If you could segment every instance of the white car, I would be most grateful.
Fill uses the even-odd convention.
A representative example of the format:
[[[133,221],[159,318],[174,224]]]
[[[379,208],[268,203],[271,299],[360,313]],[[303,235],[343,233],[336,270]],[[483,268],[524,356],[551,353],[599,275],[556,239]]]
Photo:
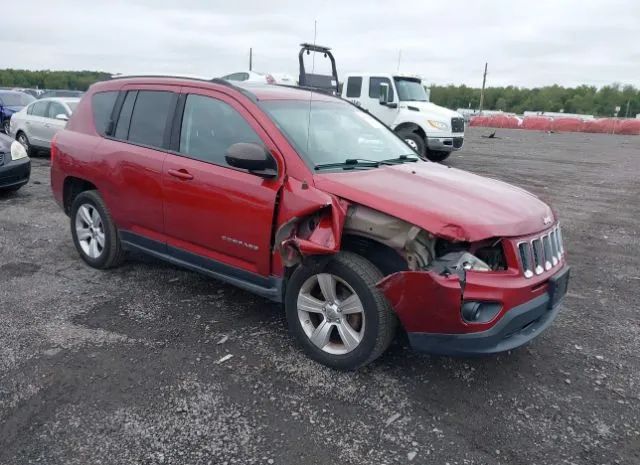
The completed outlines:
[[[396,75],[381,73],[351,73],[346,75],[341,93],[342,97],[365,109],[393,130],[420,155],[432,161],[441,161],[447,158],[451,152],[461,148],[464,141],[464,117],[459,113],[429,102],[429,97],[420,78],[414,76]]]
[[[10,123],[10,135],[20,142],[29,153],[39,149],[49,149],[52,138],[59,130],[64,129],[69,118],[80,100],[79,98],[46,98],[35,101],[12,115]]]
[[[221,79],[231,81],[254,82],[258,82],[270,84],[295,85],[297,84],[294,77],[285,73],[261,73],[253,71],[242,71],[222,76]]]

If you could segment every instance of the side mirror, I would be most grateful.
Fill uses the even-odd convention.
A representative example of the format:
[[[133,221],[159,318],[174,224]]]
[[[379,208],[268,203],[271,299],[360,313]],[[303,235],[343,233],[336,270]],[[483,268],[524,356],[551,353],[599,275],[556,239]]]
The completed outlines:
[[[252,143],[237,143],[230,146],[225,153],[226,162],[231,166],[236,168],[245,169],[252,173],[265,178],[272,178],[277,176],[277,167],[275,161],[267,149],[260,145]]]
[[[379,102],[381,105],[385,105],[388,103],[389,93],[389,85],[386,83],[381,83],[380,85],[380,89]]]
[[[68,121],[69,117],[65,114],[57,114],[55,117],[56,120]]]

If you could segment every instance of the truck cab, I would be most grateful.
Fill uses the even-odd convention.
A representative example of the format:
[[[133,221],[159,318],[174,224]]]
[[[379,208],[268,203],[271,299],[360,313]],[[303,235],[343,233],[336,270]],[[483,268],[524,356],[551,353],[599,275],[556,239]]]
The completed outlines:
[[[441,161],[447,158],[451,152],[461,149],[464,139],[464,118],[458,113],[431,103],[421,79],[415,76],[379,73],[349,73],[345,77],[341,92],[341,96],[366,110],[392,129],[421,156],[432,161]]]

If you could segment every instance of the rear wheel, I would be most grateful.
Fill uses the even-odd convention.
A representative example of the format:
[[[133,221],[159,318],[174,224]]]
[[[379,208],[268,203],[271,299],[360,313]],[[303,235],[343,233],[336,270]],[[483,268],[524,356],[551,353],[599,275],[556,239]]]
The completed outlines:
[[[285,306],[290,331],[311,358],[325,365],[339,370],[354,370],[375,360],[387,349],[394,336],[397,323],[395,315],[385,298],[374,285],[384,276],[372,263],[360,256],[349,252],[340,252],[325,267],[311,266],[301,266],[294,272],[287,286]]]
[[[2,127],[5,134],[9,135],[10,127],[10,120],[8,119],[6,119],[3,123]]]
[[[431,151],[427,150],[426,155],[427,158],[431,161],[435,162],[439,162],[443,161],[448,158],[451,153],[452,152],[438,151]]]
[[[70,217],[72,237],[77,250],[83,260],[94,268],[104,269],[116,266],[122,262],[124,255],[118,232],[100,195],[94,190],[82,192],[73,200]]]

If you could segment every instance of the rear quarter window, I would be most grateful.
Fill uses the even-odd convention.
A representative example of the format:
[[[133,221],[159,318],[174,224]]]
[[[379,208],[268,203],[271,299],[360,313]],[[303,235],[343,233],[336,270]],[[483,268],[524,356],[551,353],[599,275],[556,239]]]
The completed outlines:
[[[114,105],[118,96],[118,91],[109,91],[105,92],[100,92],[93,95],[92,100],[93,116],[96,130],[100,135],[105,136],[110,125],[111,121],[111,117]]]

